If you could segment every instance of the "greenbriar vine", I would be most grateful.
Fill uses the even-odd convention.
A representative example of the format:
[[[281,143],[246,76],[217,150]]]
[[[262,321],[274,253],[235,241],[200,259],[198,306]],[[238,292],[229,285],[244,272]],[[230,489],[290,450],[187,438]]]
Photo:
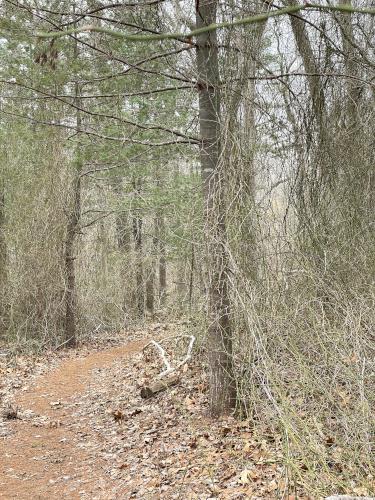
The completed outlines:
[[[307,3],[302,5],[295,5],[239,19],[232,21],[226,21],[219,23],[213,23],[207,26],[192,30],[188,33],[176,32],[153,34],[136,35],[108,29],[92,25],[86,25],[76,28],[72,28],[67,30],[46,32],[38,32],[34,35],[39,38],[60,38],[65,36],[88,32],[96,32],[106,34],[110,36],[123,39],[132,42],[143,42],[156,41],[181,38],[185,39],[187,43],[193,38],[201,34],[211,32],[220,29],[228,29],[243,25],[259,23],[274,17],[278,17],[286,15],[295,14],[302,11],[313,10],[345,13],[350,14],[360,14],[375,15],[375,8],[355,8],[348,4],[335,6],[329,5],[311,4]]]

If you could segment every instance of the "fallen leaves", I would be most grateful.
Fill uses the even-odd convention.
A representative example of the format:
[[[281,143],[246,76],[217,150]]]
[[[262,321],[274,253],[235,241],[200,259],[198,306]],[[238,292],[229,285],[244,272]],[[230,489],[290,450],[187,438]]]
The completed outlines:
[[[4,409],[2,413],[2,417],[7,420],[16,420],[18,417],[19,419],[18,411],[18,407],[10,405]]]
[[[133,498],[184,498],[189,499],[212,498],[245,498],[254,493],[260,498],[273,498],[275,489],[282,482],[283,469],[279,461],[279,441],[268,442],[262,433],[254,434],[250,421],[238,421],[232,417],[216,420],[210,419],[207,414],[206,376],[199,365],[191,365],[188,370],[181,378],[181,385],[158,394],[154,398],[145,401],[140,398],[139,387],[151,380],[159,372],[158,359],[145,361],[140,354],[125,363],[119,361],[95,374],[85,398],[85,406],[77,403],[74,417],[78,428],[86,418],[90,423],[85,440],[81,444],[88,453],[94,453],[108,462],[107,475],[116,479],[118,497]],[[247,470],[247,475],[240,472]]]
[[[251,476],[251,471],[247,469],[246,469],[242,471],[240,475],[239,482],[244,485],[250,483],[251,479],[250,474]]]
[[[125,419],[125,415],[124,414],[121,410],[117,409],[115,410],[111,410],[110,413],[111,414],[115,421],[115,422],[120,423]]]
[[[120,358],[102,368],[93,370],[85,393],[68,400],[59,392],[42,395],[51,409],[48,416],[34,414],[28,410],[17,409],[17,416],[24,421],[20,424],[53,429],[65,425],[59,434],[58,447],[67,449],[66,461],[70,460],[70,449],[83,450],[93,472],[99,462],[102,472],[100,489],[105,491],[109,498],[168,499],[216,499],[224,500],[284,498],[290,500],[305,498],[302,486],[290,486],[285,468],[281,438],[275,431],[250,420],[239,421],[232,417],[214,420],[207,417],[207,379],[199,363],[192,364],[182,370],[181,384],[145,401],[140,398],[139,388],[160,372],[160,359],[149,357],[147,364],[141,354],[135,354],[129,359]],[[322,447],[329,458],[328,466],[339,472],[345,462],[333,431],[322,427],[320,435]],[[59,450],[51,457],[44,451],[38,457],[51,463],[60,463]],[[40,435],[33,436],[35,449],[39,450],[45,444],[40,436],[46,431],[40,428]],[[25,387],[23,378],[12,377],[11,387]],[[297,473],[302,476],[310,472],[310,467],[302,464]],[[352,490],[364,494],[368,489],[353,484]],[[350,404],[346,392],[339,394],[343,404]],[[164,333],[169,328],[162,325],[153,330]],[[4,422],[7,427],[17,427],[18,423]]]

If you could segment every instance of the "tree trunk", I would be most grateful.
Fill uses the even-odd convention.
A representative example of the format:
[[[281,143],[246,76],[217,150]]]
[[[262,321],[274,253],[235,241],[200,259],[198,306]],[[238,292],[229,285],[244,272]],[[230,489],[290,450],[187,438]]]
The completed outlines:
[[[355,42],[352,21],[352,14],[348,13],[344,15],[341,15],[339,20],[342,39],[343,52],[345,55],[346,74],[350,77],[346,80],[347,91],[346,102],[346,108],[347,128],[355,132],[358,125],[361,93],[363,88],[363,83],[350,76],[360,76],[360,65],[356,63]],[[351,0],[339,0],[339,5],[351,5]]]
[[[146,308],[148,312],[152,315],[154,312],[154,281],[155,275],[154,271],[153,262],[152,262],[148,270],[146,282]]]
[[[66,234],[65,251],[64,255],[66,288],[65,291],[65,324],[64,328],[65,346],[72,347],[76,345],[77,341],[77,317],[77,298],[75,268],[75,246],[76,238],[79,228],[79,224],[81,213],[81,183],[82,161],[79,141],[76,147],[76,156],[72,184],[72,206],[68,218]],[[80,108],[80,93],[78,83],[75,83],[75,103]],[[77,130],[81,130],[81,119],[80,110],[76,111],[76,126]],[[78,60],[78,45],[76,40],[74,48],[74,59]]]
[[[226,235],[223,179],[220,173],[219,164],[220,142],[220,109],[218,53],[216,31],[197,36],[197,62],[199,101],[199,115],[201,147],[200,152],[205,208],[205,217],[207,248],[207,259],[209,278],[208,333],[208,346],[210,377],[210,411],[212,415],[217,416],[227,413],[232,409],[235,403],[235,386],[233,377],[232,358],[232,335],[229,317],[230,309],[228,283],[228,268],[226,250]],[[216,22],[217,0],[200,0],[196,5],[196,21],[197,29]]]
[[[332,227],[330,217],[326,217],[326,208],[332,198],[332,189],[335,189],[335,181],[337,177],[331,157],[330,130],[328,126],[326,100],[319,61],[315,55],[303,15],[299,12],[298,16],[291,15],[289,17],[297,49],[307,75],[311,119],[306,131],[305,153],[307,158],[307,169],[303,162],[297,174],[296,187],[297,198],[296,203],[300,237],[305,253],[310,246],[309,255],[309,260],[313,265],[317,273],[324,278],[318,283],[323,283],[327,278],[327,270],[325,266],[326,251]],[[317,294],[323,304],[327,303],[326,287],[318,285]],[[298,0],[284,0],[284,5],[299,5]],[[301,135],[298,129],[297,138]]]
[[[65,272],[66,280],[65,303],[66,312],[65,313],[65,346],[75,346],[77,341],[76,326],[76,313],[77,305],[76,290],[75,267],[75,254],[74,249],[78,226],[80,218],[81,202],[81,184],[80,180],[78,162],[77,163],[77,170],[72,184],[73,198],[73,206],[68,220],[65,250]]]
[[[143,266],[142,243],[142,228],[143,222],[142,218],[137,211],[133,218],[133,233],[135,249],[136,269],[135,296],[135,300],[137,313],[140,318],[144,316],[144,298],[143,275]],[[134,181],[133,185],[136,192],[139,192],[140,188],[139,182]]]
[[[258,274],[259,257],[257,249],[257,239],[255,191],[255,165],[254,161],[256,148],[256,81],[248,79],[249,75],[255,75],[259,65],[262,46],[262,40],[266,25],[265,21],[255,26],[243,28],[242,32],[236,29],[237,35],[233,34],[236,43],[240,48],[240,53],[229,53],[225,62],[226,67],[238,68],[236,81],[228,83],[225,87],[226,92],[225,105],[225,121],[222,127],[222,156],[226,162],[226,181],[228,186],[226,197],[231,204],[231,218],[241,220],[239,227],[235,227],[236,238],[231,241],[231,254],[235,260],[239,275],[246,278],[254,285]],[[245,16],[251,16],[254,5],[249,4],[244,11]]]
[[[147,273],[146,282],[146,308],[149,314],[153,315],[154,311],[155,295],[154,296],[155,280],[155,255],[157,248],[157,236],[156,232],[157,228],[155,224],[154,229],[155,233],[152,239],[150,252],[150,256]]]
[[[128,217],[127,213],[123,211],[119,211],[116,215],[115,222],[116,232],[117,246],[119,250],[125,254],[128,254],[130,251],[131,231],[129,227]],[[121,206],[121,201],[123,193],[123,176],[116,176],[112,178],[111,183],[113,190],[119,206]]]
[[[290,20],[292,29],[296,43],[297,49],[303,62],[304,67],[309,76],[307,76],[308,85],[312,103],[312,107],[318,126],[320,139],[321,141],[325,130],[324,118],[325,112],[325,98],[320,75],[319,77],[320,70],[319,66],[315,58],[311,43],[307,33],[306,24],[300,12],[298,16],[292,15],[290,16]],[[284,0],[284,4],[289,6],[298,5],[298,0]]]
[[[158,243],[159,255],[158,271],[159,277],[159,301],[162,307],[165,303],[166,298],[167,282],[167,274],[166,257],[165,234],[165,224],[164,219],[161,213],[158,213],[156,220],[156,227]]]
[[[130,234],[128,222],[128,217],[126,213],[119,213],[116,217],[116,229],[117,241],[118,249],[122,251],[126,256],[129,252],[130,248]]]
[[[190,268],[189,285],[189,312],[191,313],[192,309],[193,295],[194,282],[195,262],[195,254],[194,243],[192,243],[191,246]]]
[[[132,306],[131,294],[132,288],[129,282],[129,268],[132,264],[131,259],[131,236],[132,232],[129,217],[127,212],[121,211],[116,214],[115,223],[117,246],[118,249],[121,254],[121,267],[119,287],[121,288],[122,296],[122,307],[124,327],[126,326],[129,313]],[[121,207],[121,202],[123,194],[123,176],[115,176],[112,180],[112,185],[114,193],[117,199],[118,206]]]
[[[7,249],[5,236],[4,232],[5,226],[5,189],[2,180],[0,180],[0,337],[6,329],[6,303],[5,305],[6,291],[5,291],[7,280]]]
[[[323,190],[331,181],[333,174],[331,166],[327,158],[329,143],[329,137],[327,123],[326,101],[324,91],[323,83],[320,75],[321,71],[319,64],[315,56],[307,30],[307,26],[301,13],[297,16],[293,15],[289,16],[292,29],[298,51],[303,63],[306,73],[308,73],[307,80],[311,105],[312,117],[312,123],[316,125],[308,128],[313,132],[308,131],[308,142],[311,142],[314,137],[316,138],[313,150],[312,168],[310,171],[310,178],[306,179],[303,177],[299,182],[306,182],[308,187],[308,203],[312,210],[311,218],[319,209],[319,204]],[[299,4],[298,0],[284,0],[284,4],[290,6]],[[306,190],[306,186],[302,186],[297,189],[302,194]],[[299,200],[299,205],[305,206],[305,200]],[[307,224],[311,224],[311,220],[307,220]]]

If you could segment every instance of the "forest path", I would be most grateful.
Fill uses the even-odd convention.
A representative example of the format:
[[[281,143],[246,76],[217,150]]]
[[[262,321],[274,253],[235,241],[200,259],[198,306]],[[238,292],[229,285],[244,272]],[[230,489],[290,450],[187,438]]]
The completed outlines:
[[[82,347],[42,360],[42,369],[17,379],[12,370],[0,380],[0,398],[8,394],[19,410],[16,420],[0,419],[0,499],[45,500],[75,499],[86,500],[205,500],[212,497],[222,500],[295,499],[294,494],[289,495],[282,456],[281,440],[266,426],[254,426],[252,420],[238,420],[231,416],[213,420],[208,414],[207,377],[202,367],[202,359],[195,355],[182,372],[179,384],[147,400],[141,399],[140,388],[155,378],[163,368],[157,352],[152,349],[142,352],[147,338],[161,339],[186,332],[186,324],[149,325],[146,329],[134,333],[133,339],[142,339],[129,343],[129,336],[121,335],[117,340],[121,345],[117,347]],[[165,347],[173,362],[177,363],[175,346]],[[8,379],[18,391],[6,389]],[[308,498],[299,494],[298,499]]]
[[[35,386],[18,395],[16,402],[22,413],[31,417],[18,419],[9,423],[14,434],[0,442],[0,499],[21,499],[106,498],[103,488],[111,489],[111,478],[105,475],[106,467],[105,461],[98,456],[88,453],[82,445],[87,435],[87,419],[75,416],[75,408],[84,402],[84,395],[90,387],[94,372],[112,365],[116,361],[123,362],[125,358],[141,350],[144,344],[142,340],[122,346],[92,353],[85,357],[62,361],[59,367],[39,378]]]

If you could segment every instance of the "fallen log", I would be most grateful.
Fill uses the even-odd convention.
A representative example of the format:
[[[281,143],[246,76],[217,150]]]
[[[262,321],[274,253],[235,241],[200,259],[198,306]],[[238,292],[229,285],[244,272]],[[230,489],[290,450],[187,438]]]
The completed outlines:
[[[169,387],[178,384],[179,378],[176,374],[174,376],[160,380],[155,382],[150,385],[142,387],[141,392],[141,396],[144,400],[152,397],[156,394],[167,389]]]

